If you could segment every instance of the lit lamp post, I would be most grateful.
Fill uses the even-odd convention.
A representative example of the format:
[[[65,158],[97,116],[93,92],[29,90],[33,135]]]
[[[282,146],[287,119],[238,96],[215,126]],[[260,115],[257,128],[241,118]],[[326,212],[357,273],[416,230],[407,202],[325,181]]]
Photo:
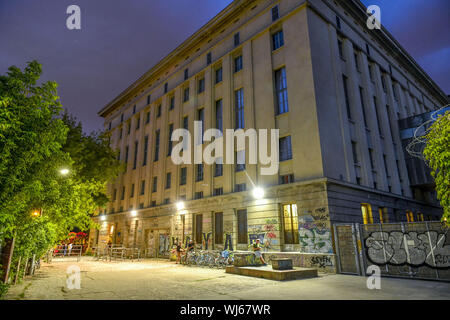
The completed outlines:
[[[40,209],[34,209],[31,214],[33,218],[36,218],[41,216],[42,212],[42,210]]]
[[[60,174],[64,176],[68,175],[70,173],[69,169],[65,168],[64,168],[60,170]]]

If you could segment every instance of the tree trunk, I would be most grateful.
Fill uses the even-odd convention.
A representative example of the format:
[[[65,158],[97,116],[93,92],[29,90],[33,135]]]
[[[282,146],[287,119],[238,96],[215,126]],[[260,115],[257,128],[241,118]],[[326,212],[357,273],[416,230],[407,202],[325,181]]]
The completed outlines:
[[[14,285],[18,284],[17,283],[17,282],[19,275],[20,271],[21,259],[22,258],[20,255],[18,263],[15,277],[14,281]]]
[[[4,284],[8,283],[9,278],[10,266],[13,253],[15,240],[14,238],[9,238],[11,239],[5,239],[5,242],[2,248],[1,259],[2,269],[1,280]]]

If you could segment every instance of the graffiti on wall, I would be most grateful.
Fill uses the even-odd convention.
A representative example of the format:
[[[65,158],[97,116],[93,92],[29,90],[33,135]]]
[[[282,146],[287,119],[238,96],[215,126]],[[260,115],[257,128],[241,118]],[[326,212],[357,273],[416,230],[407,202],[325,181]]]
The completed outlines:
[[[233,250],[232,238],[231,234],[227,234],[223,235],[225,236],[225,241],[224,250],[234,251]]]
[[[301,245],[300,251],[306,253],[333,253],[331,230],[329,226],[329,215],[326,211],[325,207],[314,209],[314,212],[310,211],[305,212],[306,214],[299,216],[299,241]]]
[[[168,253],[169,252],[170,242],[169,235],[167,234],[160,234],[159,237],[159,253],[160,255],[164,255]]]
[[[209,233],[203,233],[202,239],[202,249],[207,250],[209,249],[207,248],[211,245],[212,241],[211,236],[212,236],[212,232],[207,232]]]
[[[269,250],[274,245],[278,245],[279,243],[276,233],[274,232],[278,230],[278,219],[266,219],[265,224],[253,225],[249,226],[249,231],[248,235],[249,239],[249,243],[252,244],[256,239],[260,239],[260,243],[263,244],[265,251]]]
[[[274,253],[267,257],[265,255],[266,261],[271,262],[272,259],[279,258],[287,258],[292,259],[294,268],[295,267],[317,268],[321,271],[325,272],[329,271],[330,272],[334,272],[335,262],[334,264],[334,259],[332,254],[295,254],[297,255],[282,253]]]
[[[380,265],[390,264],[391,265],[409,265],[414,267],[427,266],[433,268],[450,268],[450,245],[445,245],[447,232],[439,233],[436,231],[428,231],[420,233],[416,232],[410,232],[404,233],[400,231],[392,231],[388,232],[382,231],[377,232],[372,232],[365,240],[367,255],[368,259],[375,264]]]

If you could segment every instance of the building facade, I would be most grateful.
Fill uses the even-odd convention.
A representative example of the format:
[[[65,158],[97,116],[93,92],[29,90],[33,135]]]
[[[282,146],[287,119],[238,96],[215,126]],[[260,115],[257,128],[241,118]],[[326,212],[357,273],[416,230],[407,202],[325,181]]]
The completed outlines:
[[[215,250],[220,249],[246,250],[256,237],[262,240],[267,251],[304,253],[308,258],[318,255],[333,255],[332,224],[349,222],[368,223],[438,219],[442,213],[432,190],[412,189],[399,132],[398,120],[434,110],[448,103],[447,97],[385,29],[367,29],[365,8],[359,1],[297,0],[236,0],[123,92],[98,113],[105,119],[105,128],[111,132],[111,146],[120,152],[119,159],[126,163],[126,171],[108,186],[111,203],[93,219],[101,225],[100,230],[91,232],[92,246],[111,242],[129,247],[138,246],[150,256],[166,256],[174,241],[193,239],[198,247]],[[171,133],[178,128],[188,129],[193,135],[194,121],[201,121],[206,129],[279,129],[279,169],[276,175],[261,175],[262,164],[250,164],[248,152],[235,149],[235,158],[246,158],[246,164],[228,164],[220,160],[213,164],[174,164],[171,158],[172,147],[179,142],[170,142]],[[266,190],[263,199],[255,199],[252,193],[255,185]],[[196,144],[209,145],[204,141],[194,141],[189,147],[193,149]],[[178,201],[185,203],[182,211],[176,205]]]

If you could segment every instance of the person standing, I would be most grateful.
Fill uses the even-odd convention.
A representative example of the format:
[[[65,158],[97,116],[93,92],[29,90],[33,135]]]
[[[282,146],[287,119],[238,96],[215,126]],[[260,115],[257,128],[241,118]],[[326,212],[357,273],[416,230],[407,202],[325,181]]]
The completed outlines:
[[[179,241],[177,244],[176,249],[176,253],[177,257],[176,264],[180,263],[181,265],[181,255],[182,251],[183,251],[181,242]]]

